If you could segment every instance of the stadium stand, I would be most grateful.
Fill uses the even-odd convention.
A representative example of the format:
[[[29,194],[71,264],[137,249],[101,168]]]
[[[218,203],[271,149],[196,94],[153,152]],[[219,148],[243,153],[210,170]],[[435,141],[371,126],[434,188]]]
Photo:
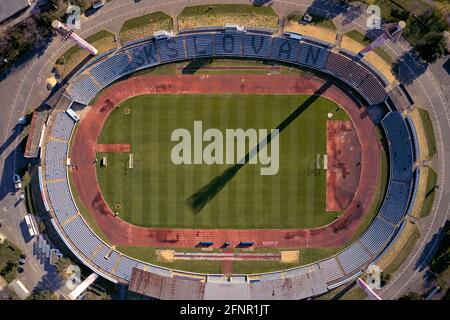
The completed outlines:
[[[95,96],[100,90],[90,76],[83,74],[74,82],[73,87],[70,93],[71,97],[76,101],[83,104],[88,104]]]
[[[157,40],[156,44],[160,55],[161,63],[167,63],[186,59],[186,52],[184,46],[184,37],[176,37],[172,38]]]
[[[150,40],[149,42],[133,47],[127,50],[131,55],[130,62],[127,66],[122,72],[124,72],[120,76],[142,69],[151,67],[159,64],[159,59],[156,44],[154,40]]]
[[[52,140],[47,143],[46,154],[46,180],[60,179],[64,179],[66,176],[65,162],[66,160],[68,146],[66,142]]]
[[[100,63],[94,66],[90,71],[93,77],[100,83],[105,87],[117,79],[126,74],[126,70],[130,64],[130,59],[128,55],[124,52],[113,56],[100,62]]]
[[[63,140],[69,140],[74,126],[74,121],[67,113],[63,112],[57,114],[51,134],[52,137]]]
[[[197,35],[190,35],[185,37],[186,46],[187,50],[188,57],[193,58],[205,57],[209,57],[213,56],[214,50],[214,34],[201,34]]]
[[[359,242],[355,242],[350,246],[344,250],[344,251],[337,255],[337,260],[338,258],[340,264],[344,270],[346,274],[350,274],[356,270],[360,269],[369,261],[370,257],[369,253],[365,250]]]
[[[58,221],[62,224],[73,216],[78,212],[76,207],[74,204],[70,195],[69,187],[67,181],[61,181],[63,182],[48,183],[47,186],[49,197],[51,203],[57,216]]]
[[[244,46],[243,55],[246,57],[269,58],[270,58],[271,52],[270,50],[272,38],[267,36],[257,35],[246,35],[244,38]]]
[[[405,122],[400,112],[389,112],[382,121],[382,125],[386,134],[389,144],[390,162],[392,167],[391,174],[391,179],[399,181],[410,181],[412,176],[413,155],[412,142]]]
[[[322,261],[318,263],[319,267],[319,269],[322,273],[325,280],[325,281],[330,282],[334,281],[343,277],[345,275],[344,274],[338,263],[338,261],[333,257],[334,258],[327,259]]]
[[[407,209],[409,201],[410,194],[411,182],[409,183],[399,182],[391,180],[388,185],[388,188],[382,205],[380,209],[380,216],[389,222],[395,225],[398,224],[403,217]]]
[[[243,52],[242,48],[243,46],[243,38],[244,38],[243,34],[237,33],[227,33],[223,34],[217,34],[215,37],[215,56],[242,56]]]
[[[272,59],[282,61],[288,62],[294,64],[298,64],[299,60],[300,44],[299,40],[294,39],[278,38],[273,38],[272,43],[272,49],[271,53]]]
[[[302,43],[300,46],[300,63],[304,65],[318,69],[324,69],[329,53],[326,49],[313,45]]]
[[[373,254],[375,254],[383,250],[385,242],[388,242],[395,230],[394,226],[388,223],[377,217],[374,221],[362,236],[360,240],[364,247]]]

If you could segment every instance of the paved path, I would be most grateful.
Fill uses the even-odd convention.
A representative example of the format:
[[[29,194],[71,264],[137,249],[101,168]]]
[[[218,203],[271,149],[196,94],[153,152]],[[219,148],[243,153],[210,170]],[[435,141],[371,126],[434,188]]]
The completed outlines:
[[[424,70],[410,54],[404,54],[410,51],[410,45],[403,40],[395,44],[387,44],[386,49],[393,57],[404,57],[406,73],[417,80],[405,86],[420,105],[430,111],[436,134],[439,156],[437,160],[438,182],[440,186],[436,194],[434,207],[430,216],[421,223],[422,236],[419,243],[381,294],[386,299],[395,298],[407,290],[415,283],[422,282],[425,270],[420,271],[425,262],[430,258],[436,243],[435,236],[448,218],[450,199],[450,161],[450,108],[442,89],[442,83],[448,80],[448,74],[442,73],[436,77],[432,71],[436,72],[434,67]],[[16,126],[18,118],[27,110],[38,106],[48,94],[44,84],[56,60],[71,44],[55,39],[43,53],[35,55],[22,63],[0,83],[0,95],[2,99],[0,103],[0,168],[1,175],[0,198],[0,209],[9,208],[3,213],[4,226],[0,231],[20,237],[21,233],[17,218],[24,214],[23,204],[8,208],[18,194],[13,194],[13,186],[11,177],[20,161],[19,153],[14,151],[21,140],[18,131],[13,130]],[[102,29],[118,30],[121,21],[153,11],[162,10],[174,16],[186,5],[213,3],[218,3],[222,1],[168,0],[142,0],[136,3],[131,0],[126,1],[112,0],[94,15],[83,21],[81,30],[77,32],[84,38]],[[318,0],[303,0],[279,1],[275,0],[273,6],[278,13],[284,15],[293,10],[304,10],[313,3],[319,13],[335,17],[334,21],[339,23],[338,28],[341,33],[354,28],[364,32],[366,18],[363,8],[356,8],[349,11],[345,8],[330,5]],[[226,1],[230,3],[249,3],[245,1]]]

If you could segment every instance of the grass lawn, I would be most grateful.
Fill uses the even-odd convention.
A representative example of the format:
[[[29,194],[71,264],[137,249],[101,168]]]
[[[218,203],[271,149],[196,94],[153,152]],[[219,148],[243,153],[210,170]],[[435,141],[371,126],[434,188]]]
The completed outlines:
[[[300,257],[298,263],[285,263],[277,261],[233,261],[233,274],[247,274],[262,273],[282,270],[285,269],[292,268],[312,263],[323,259],[331,256],[337,253],[343,249],[342,247],[338,247],[334,248],[304,248],[298,249],[300,252]],[[275,249],[276,252],[284,250],[294,250],[292,249]],[[253,252],[259,252],[258,250]]]
[[[337,31],[337,29],[334,23],[331,19],[327,19],[319,16],[313,16],[313,20],[312,20],[311,24],[316,26],[331,30],[332,31]]]
[[[222,262],[218,261],[204,260],[191,260],[178,260],[171,262],[166,262],[158,261],[156,253],[157,248],[143,247],[127,247],[119,246],[115,249],[122,253],[140,260],[146,262],[173,269],[191,272],[205,273],[216,274],[222,273]],[[191,248],[182,249],[183,252],[201,252],[200,249]],[[163,248],[166,250],[170,250],[170,248]],[[178,251],[182,251],[179,248]]]
[[[372,40],[363,34],[355,30],[353,30],[349,32],[345,34],[345,35],[354,40],[366,46],[371,42],[372,42]],[[385,51],[380,47],[379,47],[374,50],[375,54],[376,53],[387,63],[390,65],[394,62],[393,58]]]
[[[402,232],[402,233],[399,237],[404,239],[400,239],[396,240],[402,245],[398,248],[395,248],[395,244],[390,250],[394,250],[395,253],[393,258],[388,265],[384,268],[383,272],[393,274],[401,265],[411,252],[419,239],[421,234],[419,228],[411,223],[407,222],[408,224]]]
[[[233,24],[244,25],[250,27],[260,27],[274,29],[278,29],[278,17],[275,12],[271,7],[254,6],[243,4],[216,4],[212,5],[207,5],[193,6],[184,8],[178,17],[179,30],[197,27],[212,26],[223,26],[227,24]]]
[[[112,112],[103,129],[99,143],[119,143],[130,144],[134,159],[134,169],[128,169],[129,153],[98,154],[97,157],[108,156],[108,166],[97,170],[100,186],[107,202],[113,208],[120,203],[120,217],[134,225],[160,227],[214,228],[307,228],[325,225],[333,221],[337,212],[325,212],[325,172],[313,173],[317,154],[326,154],[326,116],[329,111],[335,113],[334,119],[349,119],[343,111],[335,112],[338,106],[332,101],[319,97],[282,131],[279,138],[280,162],[278,174],[269,176],[260,175],[260,165],[248,164],[241,168],[200,211],[193,210],[185,201],[222,173],[232,165],[176,165],[171,162],[171,149],[178,143],[171,140],[172,131],[178,128],[185,128],[192,132],[194,120],[203,120],[203,129],[218,128],[223,132],[226,128],[259,128],[271,129],[276,127],[310,97],[299,95],[148,95],[131,98]],[[124,108],[129,108],[132,112],[126,116]],[[212,194],[207,191],[202,194],[208,197]]]
[[[58,58],[56,66],[63,78],[64,77],[86,58],[89,56],[89,53],[81,48],[76,44],[69,49],[59,58]],[[105,30],[103,30],[85,39],[88,42],[94,46],[98,50],[100,54],[109,50],[116,47],[113,34]]]
[[[3,240],[5,241],[0,245],[0,274],[7,282],[11,282],[16,278],[17,274],[18,263],[20,258],[21,251],[17,247],[7,240]]]
[[[296,267],[314,262],[330,256],[342,250],[341,246],[334,248],[307,248],[297,249],[301,252],[299,262],[290,264],[274,261],[233,261],[233,274],[250,274],[271,272]],[[154,264],[170,268],[184,271],[204,273],[222,273],[222,261],[201,260],[197,261],[181,260],[177,260],[173,262],[164,262],[158,261],[156,253],[157,248],[137,247],[126,247],[120,246],[116,249],[125,254],[140,260]],[[279,252],[283,250],[293,250],[291,249],[258,248],[251,251],[238,249],[233,250],[236,252],[249,252],[253,253],[274,252]],[[221,252],[217,249],[208,251],[203,251],[197,248],[171,248],[178,252]],[[171,249],[164,248],[166,251]]]
[[[417,109],[422,125],[428,150],[427,158],[430,158],[436,154],[437,152],[436,142],[434,132],[433,125],[428,111],[421,108],[417,108]]]
[[[145,37],[152,36],[155,31],[166,30],[171,30],[173,26],[172,18],[168,15],[160,11],[138,17],[125,21],[121,28],[120,33],[121,42],[124,43],[136,40]]]
[[[437,174],[432,168],[428,168],[427,180],[426,185],[425,194],[421,209],[420,211],[419,218],[422,218],[430,214],[434,200],[435,196],[435,188],[437,184],[437,178],[438,178]]]

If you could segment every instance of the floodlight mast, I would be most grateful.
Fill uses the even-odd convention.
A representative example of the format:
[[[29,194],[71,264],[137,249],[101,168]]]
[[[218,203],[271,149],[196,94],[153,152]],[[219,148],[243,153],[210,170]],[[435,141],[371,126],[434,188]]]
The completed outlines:
[[[73,30],[69,29],[66,25],[57,20],[52,21],[52,26],[62,37],[64,42],[68,39],[71,39],[83,49],[87,51],[92,55],[96,55],[98,54],[98,50],[93,46],[76,34]]]
[[[358,286],[367,294],[369,299],[372,300],[382,300],[382,298],[376,293],[375,293],[371,287],[367,285],[365,281],[360,278],[358,278],[356,282],[357,282]]]
[[[383,26],[383,33],[366,47],[359,52],[359,55],[365,55],[370,52],[383,45],[389,40],[390,40],[395,43],[403,30],[407,24],[403,21],[401,21],[396,24],[390,24],[386,26]]]

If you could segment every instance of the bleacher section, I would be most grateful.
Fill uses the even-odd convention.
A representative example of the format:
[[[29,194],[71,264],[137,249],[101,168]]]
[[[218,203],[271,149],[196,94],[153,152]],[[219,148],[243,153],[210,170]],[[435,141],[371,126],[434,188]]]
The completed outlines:
[[[243,38],[244,38],[243,34],[233,33],[235,34],[229,33],[223,34],[217,34],[215,37],[215,56],[242,56],[243,52]]]
[[[390,163],[392,168],[391,173],[391,179],[399,181],[410,181],[412,177],[413,154],[412,143],[406,124],[400,112],[392,112],[385,116],[385,118],[381,121],[389,143]]]
[[[215,34],[200,34],[198,35],[190,35],[185,37],[185,40],[188,57],[191,58],[209,57],[213,56],[214,50],[214,42],[215,44],[214,38]]]
[[[69,140],[75,123],[74,122],[72,118],[66,113],[65,112],[61,112],[56,115],[56,119],[54,125],[52,129],[51,136],[58,139],[65,140]]]
[[[344,81],[355,89],[371,104],[375,104],[383,102],[388,97],[383,83],[380,82],[375,75],[363,66],[345,55],[334,52],[330,52],[325,68],[332,74]]]
[[[271,54],[271,44],[272,38],[267,36],[257,35],[246,35],[244,38],[244,45],[243,56],[248,57],[254,57],[266,59],[270,58]]]
[[[327,282],[331,282],[341,278],[345,275],[344,274],[338,263],[338,261],[333,257],[334,258],[327,259],[322,261],[318,264],[324,278]]]
[[[379,215],[386,220],[395,225],[398,224],[403,217],[407,209],[409,201],[410,191],[412,183],[398,182],[392,179],[389,183],[388,187]]]
[[[68,145],[66,142],[52,140],[47,143],[46,154],[46,179],[49,180],[58,179],[62,179],[66,178],[66,161]]]
[[[87,105],[96,95],[101,89],[97,86],[90,76],[83,74],[78,77],[74,83],[70,94],[73,99],[78,102]]]
[[[327,59],[329,55],[329,51],[323,48],[316,46],[304,43],[300,45],[300,63],[304,65],[318,69],[324,69]]]
[[[349,247],[344,250],[344,251],[337,255],[339,261],[346,274],[349,274],[360,269],[369,261],[370,257],[369,253],[365,250],[359,242],[355,242]]]
[[[130,64],[130,59],[128,55],[124,52],[119,54],[111,56],[111,57],[102,61],[91,69],[90,71],[93,77],[100,83],[105,87],[117,79],[121,77],[126,74]]]
[[[159,40],[156,42],[160,57],[162,63],[167,63],[186,59],[186,53],[185,51],[183,37],[173,37],[175,38],[163,39]]]
[[[60,224],[64,224],[64,223],[78,212],[70,194],[69,187],[67,181],[61,181],[63,182],[48,183],[47,188],[50,202],[55,212],[57,212],[57,218]]]
[[[286,62],[296,65],[311,67],[331,74],[343,80],[355,89],[371,104],[376,104],[384,101],[387,97],[383,81],[377,76],[377,72],[373,71],[365,64],[343,52],[331,52],[331,47],[327,44],[315,41],[307,37],[302,40],[286,37],[276,37],[269,34],[253,31],[241,32],[226,30],[222,27],[211,27],[182,32],[170,38],[157,40],[152,38],[129,43],[109,56],[101,59],[90,68],[86,69],[84,73],[72,79],[72,84],[69,90],[72,98],[79,103],[88,104],[101,89],[122,77],[141,69],[152,67],[161,64],[188,59],[216,57],[238,57],[268,59]],[[89,75],[90,74],[96,81],[101,87],[97,85]]]
[[[393,234],[396,227],[388,223],[377,217],[374,221],[362,236],[360,240],[364,247],[368,250],[373,254],[381,252],[384,247],[385,243],[387,243]]]
[[[295,64],[299,63],[300,48],[300,44],[299,40],[294,39],[278,38],[273,38],[272,43],[272,48],[271,55],[273,60],[283,61]]]
[[[126,69],[124,69],[122,74],[126,73],[126,74],[134,72],[138,70],[151,67],[159,64],[159,59],[156,45],[154,41],[150,39],[150,41],[138,46],[129,49],[128,51],[131,57],[131,60]]]

